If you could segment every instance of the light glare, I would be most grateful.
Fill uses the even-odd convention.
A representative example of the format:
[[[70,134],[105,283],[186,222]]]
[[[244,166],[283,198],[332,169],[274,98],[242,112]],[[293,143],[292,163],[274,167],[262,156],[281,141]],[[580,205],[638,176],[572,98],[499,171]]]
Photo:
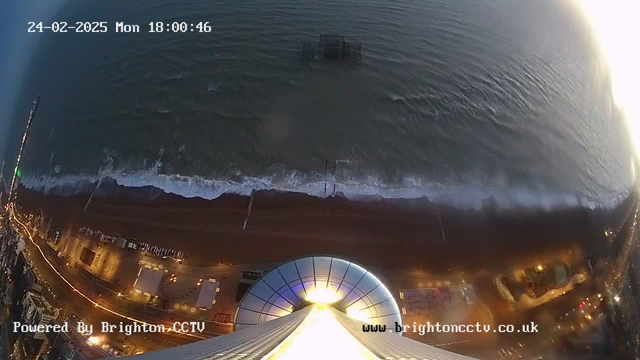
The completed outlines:
[[[337,293],[331,290],[323,288],[316,288],[307,292],[307,300],[314,303],[323,304],[328,304],[336,302],[339,298]]]
[[[354,308],[355,307],[351,307],[347,309],[347,314],[350,318],[361,321],[367,323],[371,322],[370,321],[369,316],[364,312]]]
[[[97,345],[101,343],[101,339],[97,336],[90,336],[87,341],[89,345]]]
[[[596,0],[576,0],[577,5],[589,23],[595,35],[598,45],[606,60],[612,83],[612,95],[614,103],[623,111],[637,155],[640,154],[640,103],[637,97],[638,92],[637,87],[640,82],[640,48],[638,44],[638,34],[640,34],[640,24],[637,19],[640,14],[640,2],[636,0],[612,0],[608,1]],[[635,170],[632,166],[631,173],[635,177]]]
[[[293,334],[278,347],[263,359],[268,360],[298,360],[302,359],[309,360],[342,359],[365,360],[380,359],[355,339],[335,318],[331,311],[321,305],[317,305]],[[321,344],[331,344],[326,346]]]

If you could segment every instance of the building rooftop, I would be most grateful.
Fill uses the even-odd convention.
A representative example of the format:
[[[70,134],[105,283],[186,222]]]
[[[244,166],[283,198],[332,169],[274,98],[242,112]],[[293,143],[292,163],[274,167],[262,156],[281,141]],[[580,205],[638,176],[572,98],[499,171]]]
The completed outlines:
[[[134,285],[134,288],[150,295],[153,296],[155,295],[158,289],[160,283],[164,274],[163,271],[142,267]]]
[[[202,283],[198,297],[196,301],[195,307],[202,308],[211,309],[215,301],[219,286],[220,283],[216,281],[213,281],[212,279],[207,280]]]

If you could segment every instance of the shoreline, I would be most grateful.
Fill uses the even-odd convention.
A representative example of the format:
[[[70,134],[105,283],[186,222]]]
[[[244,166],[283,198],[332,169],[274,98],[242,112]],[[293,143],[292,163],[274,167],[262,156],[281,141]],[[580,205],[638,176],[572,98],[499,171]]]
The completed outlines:
[[[520,187],[470,187],[462,184],[445,187],[437,183],[429,183],[414,187],[387,187],[383,185],[357,184],[344,184],[331,177],[320,179],[310,183],[303,183],[294,177],[283,183],[274,183],[274,179],[267,177],[249,177],[242,180],[210,180],[202,178],[176,175],[140,174],[109,174],[99,177],[87,175],[67,175],[59,177],[26,177],[21,180],[21,185],[34,191],[52,195],[69,196],[95,193],[104,197],[117,197],[122,196],[140,200],[151,200],[168,195],[174,195],[185,199],[200,198],[204,200],[215,200],[226,195],[250,196],[254,191],[303,194],[323,199],[341,197],[360,202],[393,201],[407,201],[412,200],[437,204],[441,206],[459,209],[477,211],[489,210],[510,212],[514,211],[545,210],[551,211],[578,208],[612,208],[620,204],[632,189],[627,189],[598,198],[589,195],[573,192],[544,191],[539,189]]]

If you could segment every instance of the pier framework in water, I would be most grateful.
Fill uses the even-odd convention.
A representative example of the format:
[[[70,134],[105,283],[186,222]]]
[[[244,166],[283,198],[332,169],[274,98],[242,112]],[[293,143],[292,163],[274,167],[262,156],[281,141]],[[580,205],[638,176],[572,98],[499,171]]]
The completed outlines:
[[[311,42],[303,42],[300,61],[301,64],[307,64],[313,60],[320,59],[342,61],[349,63],[350,66],[361,66],[362,62],[361,49],[361,44],[357,41],[346,41],[345,36],[332,34],[320,34],[317,48],[314,47]]]

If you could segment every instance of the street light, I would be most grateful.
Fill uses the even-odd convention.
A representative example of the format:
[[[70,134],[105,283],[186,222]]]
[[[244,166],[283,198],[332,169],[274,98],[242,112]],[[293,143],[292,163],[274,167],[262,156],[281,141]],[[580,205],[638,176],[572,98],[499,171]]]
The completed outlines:
[[[87,341],[88,344],[93,346],[94,345],[99,345],[101,341],[101,339],[97,336],[90,336]]]

